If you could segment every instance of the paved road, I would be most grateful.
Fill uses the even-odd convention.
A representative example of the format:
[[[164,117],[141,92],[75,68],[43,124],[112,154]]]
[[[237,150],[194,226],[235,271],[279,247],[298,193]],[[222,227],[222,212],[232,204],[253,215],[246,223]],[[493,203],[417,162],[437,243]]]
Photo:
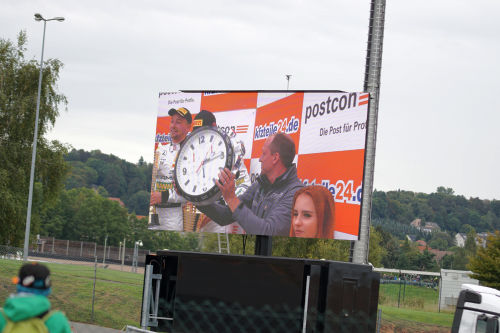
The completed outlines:
[[[122,331],[110,328],[107,328],[89,324],[70,322],[72,331],[74,333],[113,333],[124,332],[124,330]]]

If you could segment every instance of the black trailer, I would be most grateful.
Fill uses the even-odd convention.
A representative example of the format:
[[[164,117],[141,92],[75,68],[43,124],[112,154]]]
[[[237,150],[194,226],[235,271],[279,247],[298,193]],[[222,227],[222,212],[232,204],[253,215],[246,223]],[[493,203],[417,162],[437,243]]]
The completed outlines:
[[[375,332],[380,275],[372,270],[372,266],[325,260],[314,260],[256,256],[248,256],[172,251],[158,251],[156,255],[147,255],[141,326],[154,331],[169,332]]]

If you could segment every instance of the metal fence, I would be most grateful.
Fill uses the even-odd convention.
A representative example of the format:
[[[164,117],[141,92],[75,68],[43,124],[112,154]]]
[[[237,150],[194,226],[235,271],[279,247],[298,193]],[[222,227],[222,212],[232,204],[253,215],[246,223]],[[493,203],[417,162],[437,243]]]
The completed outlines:
[[[80,257],[80,249],[76,249],[76,245],[80,246],[80,242],[70,242],[53,240],[42,250],[30,249],[28,261],[42,263],[48,266],[51,272],[52,292],[49,298],[53,308],[64,312],[71,322],[73,332],[89,332],[93,333],[108,332],[118,332],[127,325],[139,326],[144,270],[139,264],[145,260],[138,255],[138,267],[132,266],[133,249],[125,254],[130,253],[130,257],[122,266],[117,259],[113,263],[113,249],[106,248],[106,260],[103,264],[104,247],[101,247],[101,256],[92,259],[88,257],[88,253],[93,254],[93,248],[97,249],[96,253],[99,254],[99,248],[92,243],[83,244]],[[16,287],[10,280],[17,275],[20,268],[23,264],[23,249],[10,246],[0,246],[0,308],[8,297],[16,292]]]
[[[39,237],[34,244],[30,246],[30,250],[29,255],[35,257],[45,257],[81,261],[88,261],[93,262],[97,256],[99,262],[111,264],[122,264],[127,267],[135,264],[134,259],[138,262],[136,266],[144,266],[145,257],[151,251],[140,249],[136,246],[133,249],[122,246],[117,247],[103,244],[98,244],[94,242],[63,240],[56,239],[52,237]]]

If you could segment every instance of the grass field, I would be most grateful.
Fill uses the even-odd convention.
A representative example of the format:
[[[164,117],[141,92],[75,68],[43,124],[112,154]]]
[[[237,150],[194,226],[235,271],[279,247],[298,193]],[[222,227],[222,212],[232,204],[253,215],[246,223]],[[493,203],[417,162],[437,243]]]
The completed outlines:
[[[394,319],[401,319],[403,320],[442,326],[447,327],[451,327],[453,320],[453,313],[447,312],[435,312],[421,311],[410,309],[401,309],[401,308],[379,305],[379,308],[382,309],[382,317],[389,320]]]
[[[379,300],[379,304],[389,306],[398,307],[398,299],[399,299],[399,308],[406,308],[436,312],[438,311],[439,291],[436,289],[425,287],[409,285],[383,284],[380,285]]]
[[[438,312],[439,293],[438,290],[426,287],[407,285],[406,286],[393,284],[381,284],[379,294],[379,307],[382,311],[382,324],[386,332],[398,331],[413,332],[449,332],[453,321],[453,313],[449,312]],[[398,306],[398,298],[399,300],[399,309]]]
[[[97,272],[94,309],[94,323],[91,319],[93,282],[94,278],[94,266],[87,266],[46,263],[52,274],[53,291],[49,298],[53,308],[65,312],[70,321],[92,323],[101,326],[120,329],[127,325],[139,326],[143,282],[143,275],[134,273],[98,268]],[[0,297],[1,303],[10,294],[15,291],[15,286],[11,283],[11,278],[16,276],[21,265],[22,261],[0,259]]]

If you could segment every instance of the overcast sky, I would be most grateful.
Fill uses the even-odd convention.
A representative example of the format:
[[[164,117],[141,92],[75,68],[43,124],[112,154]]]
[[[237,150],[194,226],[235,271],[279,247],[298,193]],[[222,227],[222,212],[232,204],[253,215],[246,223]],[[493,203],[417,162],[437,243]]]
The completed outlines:
[[[142,156],[151,163],[153,156],[155,126],[159,92],[187,89],[211,90],[286,89],[285,74],[291,74],[290,90],[327,90],[362,91],[363,85],[370,1],[313,0],[191,1],[65,1],[2,0],[0,14],[0,38],[15,40],[20,30],[27,30],[29,57],[40,58],[43,23],[34,21],[33,14],[39,12],[46,18],[64,16],[67,21],[47,23],[45,58],[59,58],[64,64],[58,89],[69,98],[68,111],[63,111],[49,137],[69,144],[78,149],[92,150],[98,149],[135,163]],[[500,99],[496,97],[500,89],[500,2],[496,0],[466,1],[462,0],[422,1],[387,1],[375,172],[375,188],[381,190],[407,190],[430,193],[439,186],[452,187],[457,194],[488,199],[500,199],[500,136],[497,126],[500,121]]]

